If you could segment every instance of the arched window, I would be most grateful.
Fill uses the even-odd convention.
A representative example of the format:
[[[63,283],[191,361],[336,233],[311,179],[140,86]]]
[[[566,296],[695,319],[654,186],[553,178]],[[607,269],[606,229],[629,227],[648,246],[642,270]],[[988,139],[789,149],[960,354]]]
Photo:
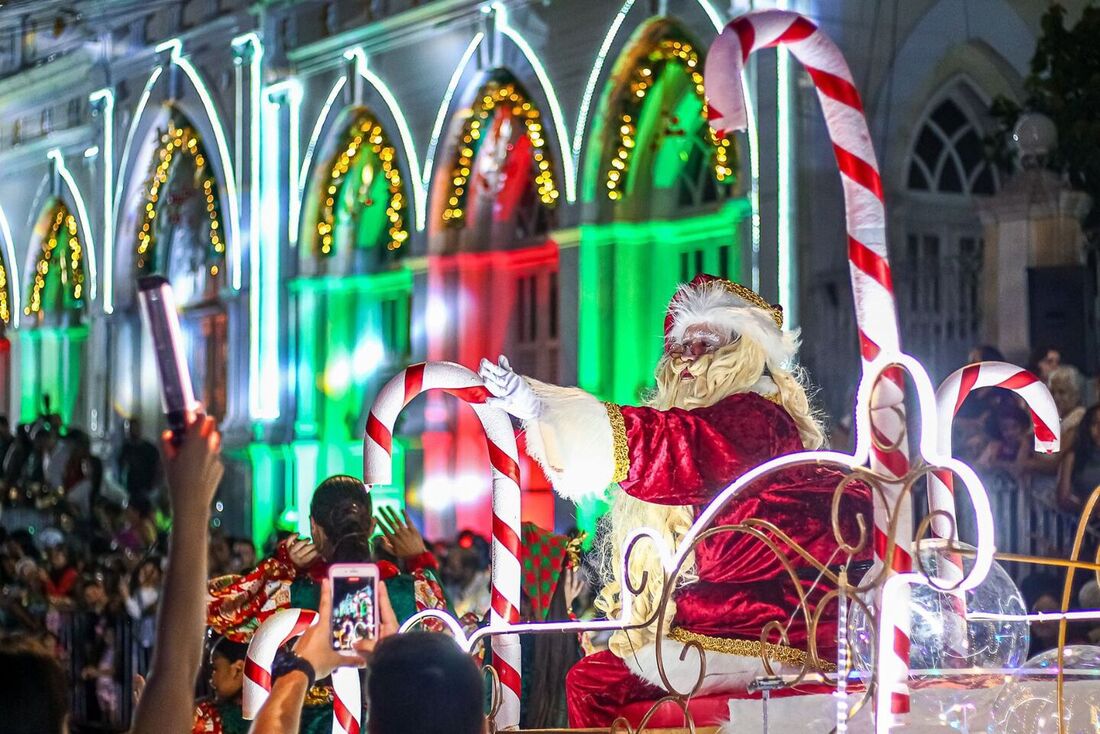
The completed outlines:
[[[910,160],[907,181],[908,188],[913,191],[926,191],[944,194],[967,194],[992,195],[999,187],[996,168],[986,157],[983,150],[982,133],[976,122],[963,109],[955,98],[949,97],[938,104],[926,118],[915,140]]]
[[[733,137],[717,138],[707,121],[703,76],[706,47],[676,20],[660,16],[641,24],[615,63],[600,99],[584,160],[583,198],[593,221],[584,222],[580,231],[579,384],[603,398],[618,402],[635,403],[652,384],[652,369],[660,354],[660,317],[677,284],[704,272],[738,280],[741,270],[741,238],[746,235],[750,205],[738,188],[738,153]]]
[[[965,360],[968,349],[977,342],[981,313],[978,281],[982,262],[982,229],[972,197],[995,194],[999,186],[998,172],[983,150],[984,125],[988,103],[966,80],[956,80],[934,98],[913,134],[908,161],[902,220],[897,223],[894,247],[899,266],[895,271],[895,283],[907,348],[928,366],[933,377],[943,377]]]
[[[76,216],[62,199],[53,196],[44,206],[34,230],[36,252],[32,279],[25,300],[24,316],[30,319],[29,328],[23,331],[21,354],[21,421],[32,421],[45,409],[60,414],[65,425],[72,420],[81,397],[83,348],[87,335],[87,327],[83,322],[87,295],[85,286],[84,249]]]
[[[397,149],[383,122],[370,108],[356,105],[342,110],[331,124],[305,192],[299,242],[298,276],[290,283],[294,315],[295,413],[296,497],[308,497],[316,482],[329,474],[360,472],[363,430],[370,399],[393,374],[410,362],[410,309],[413,275],[403,262],[409,247],[411,219],[409,191]],[[377,502],[404,505],[403,439],[395,436],[395,484],[371,489]]]
[[[144,203],[136,238],[135,266],[139,273],[159,272],[171,282],[181,313],[181,324],[194,387],[208,414],[219,418],[224,417],[227,406],[228,333],[227,314],[219,293],[225,282],[225,230],[221,214],[220,194],[211,161],[201,137],[193,125],[180,112],[169,116],[166,129],[160,132],[144,192]]]

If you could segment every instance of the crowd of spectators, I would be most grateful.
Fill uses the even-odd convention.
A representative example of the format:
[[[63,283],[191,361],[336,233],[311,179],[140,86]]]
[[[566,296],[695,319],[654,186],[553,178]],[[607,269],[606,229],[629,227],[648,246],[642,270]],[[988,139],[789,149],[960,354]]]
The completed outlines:
[[[5,416],[0,421],[0,634],[32,643],[59,662],[69,682],[76,731],[125,731],[133,713],[133,685],[150,670],[156,645],[157,617],[163,601],[171,515],[161,449],[145,437],[137,421],[130,422],[112,451],[95,453],[88,434],[76,427],[63,428],[59,416],[48,413],[13,430]],[[1027,367],[1050,387],[1061,421],[1063,452],[1052,456],[1034,453],[1031,416],[1017,396],[999,389],[978,390],[964,403],[953,425],[954,454],[978,470],[996,498],[998,488],[1010,487],[1064,513],[1079,513],[1100,479],[1100,385],[1089,385],[1078,368],[1064,363],[1056,347],[1039,350]],[[490,547],[483,537],[466,530],[453,540],[428,546],[439,562],[439,577],[456,614],[479,617],[490,607]],[[288,532],[278,533],[259,551],[249,538],[228,536],[219,529],[206,527],[206,578],[249,572]],[[220,683],[239,687],[244,647],[225,640],[211,646],[204,661],[213,674],[199,676],[199,690],[218,695]],[[1032,612],[1061,608],[1061,575],[1024,571],[1019,585]],[[1100,589],[1080,573],[1072,604],[1085,608],[1100,608]],[[566,605],[583,616],[592,613],[592,587],[578,582]],[[1049,623],[1033,625],[1032,653],[1054,646],[1057,627]],[[1100,627],[1071,626],[1069,641],[1100,643]],[[970,361],[1005,360],[995,348],[984,346],[972,351]],[[1096,555],[1096,529],[1086,536],[1083,558]],[[968,539],[966,508],[960,508],[960,537]],[[1050,547],[1046,555],[1065,555],[1069,549]]]

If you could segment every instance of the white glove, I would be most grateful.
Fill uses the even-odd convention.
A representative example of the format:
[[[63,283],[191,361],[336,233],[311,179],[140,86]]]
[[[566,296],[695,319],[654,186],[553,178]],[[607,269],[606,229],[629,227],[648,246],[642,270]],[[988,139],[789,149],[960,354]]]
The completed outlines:
[[[524,378],[513,371],[506,357],[501,354],[497,364],[482,358],[478,373],[484,382],[486,387],[494,397],[487,400],[486,404],[499,408],[521,420],[526,421],[539,419],[543,411],[543,403]]]

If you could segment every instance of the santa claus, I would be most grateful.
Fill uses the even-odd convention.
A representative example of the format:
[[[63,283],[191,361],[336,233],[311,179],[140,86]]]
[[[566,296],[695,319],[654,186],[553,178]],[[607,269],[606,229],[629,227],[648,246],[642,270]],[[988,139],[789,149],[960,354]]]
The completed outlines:
[[[774,457],[823,446],[824,434],[809,405],[800,369],[792,365],[798,343],[797,331],[783,331],[783,311],[748,288],[724,279],[702,274],[678,290],[669,306],[665,323],[665,351],[656,368],[656,389],[643,408],[604,403],[580,389],[551,386],[515,374],[503,357],[495,364],[483,359],[480,373],[498,405],[525,423],[527,451],[540,463],[558,493],[572,500],[615,485],[606,541],[608,577],[597,604],[610,617],[620,614],[623,545],[634,528],[655,528],[674,549],[704,507],[741,475]],[[661,639],[663,667],[672,686],[688,692],[698,678],[698,656],[681,654],[684,642],[697,642],[706,653],[706,678],[696,695],[740,692],[764,671],[762,656],[768,656],[775,670],[801,671],[810,645],[807,617],[828,587],[819,573],[773,532],[770,538],[798,574],[793,580],[776,553],[752,534],[726,531],[699,543],[673,596],[667,627],[659,639],[654,626],[614,634],[608,650],[585,657],[568,675],[570,724],[582,727],[607,726],[631,702],[664,696],[656,660],[656,640]],[[870,548],[853,560],[839,549],[831,518],[833,496],[843,476],[822,466],[799,466],[772,473],[753,482],[721,511],[713,525],[735,525],[754,518],[772,524],[823,564],[834,566],[869,557]],[[846,540],[860,537],[859,518],[871,525],[870,489],[855,481],[847,486],[840,504],[839,529]],[[657,552],[645,541],[631,551],[629,573],[636,586],[647,568],[651,579],[661,577]],[[835,604],[824,610],[815,632],[818,653],[827,660],[836,655]],[[661,584],[650,582],[633,601],[634,620],[649,620],[661,598]],[[786,631],[786,641],[775,633],[762,641],[762,629],[773,621]],[[800,609],[800,592],[807,595],[807,607]]]

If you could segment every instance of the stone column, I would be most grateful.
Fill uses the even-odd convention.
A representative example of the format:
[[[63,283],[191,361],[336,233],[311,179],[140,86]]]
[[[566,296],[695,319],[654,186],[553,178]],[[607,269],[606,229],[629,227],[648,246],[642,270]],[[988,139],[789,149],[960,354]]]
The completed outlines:
[[[1090,207],[1091,199],[1087,194],[1074,190],[1056,174],[1043,167],[1044,156],[1056,146],[1056,134],[1050,120],[1038,115],[1028,114],[1021,118],[1013,135],[1019,151],[1021,168],[1007,180],[996,195],[979,201],[978,208],[984,228],[984,254],[981,280],[982,298],[982,333],[985,341],[999,347],[1009,360],[1025,363],[1032,346],[1029,339],[1028,268],[1076,265],[1085,263],[1085,236],[1081,224]]]

